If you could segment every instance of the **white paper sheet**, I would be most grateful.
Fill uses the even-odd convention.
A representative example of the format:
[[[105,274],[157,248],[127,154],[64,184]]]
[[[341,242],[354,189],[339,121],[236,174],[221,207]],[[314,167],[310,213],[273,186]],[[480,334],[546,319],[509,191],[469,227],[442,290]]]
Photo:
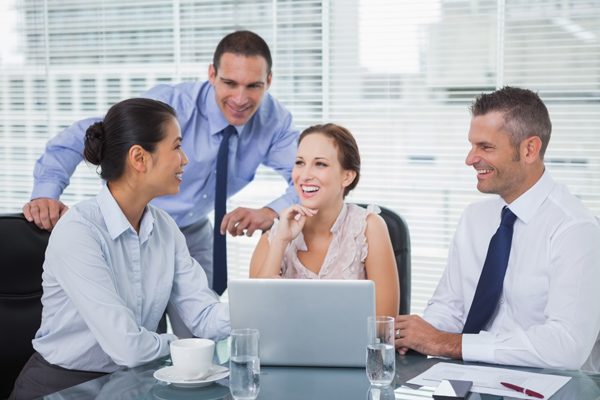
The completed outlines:
[[[441,380],[446,379],[473,381],[472,392],[484,393],[502,396],[509,396],[514,398],[531,399],[535,398],[513,390],[509,389],[501,385],[500,382],[507,382],[540,393],[547,399],[555,393],[571,379],[572,377],[526,372],[508,369],[447,363],[438,363],[433,366],[423,373],[412,379],[406,383],[424,386],[437,386]]]

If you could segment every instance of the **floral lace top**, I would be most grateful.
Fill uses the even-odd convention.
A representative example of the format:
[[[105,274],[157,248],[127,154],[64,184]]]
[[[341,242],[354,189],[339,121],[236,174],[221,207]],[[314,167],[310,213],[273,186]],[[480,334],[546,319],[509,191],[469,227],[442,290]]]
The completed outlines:
[[[331,229],[333,236],[327,253],[318,275],[306,268],[298,258],[297,251],[308,251],[302,232],[289,244],[285,250],[282,262],[281,275],[284,278],[309,279],[366,279],[365,260],[368,253],[368,247],[364,233],[367,225],[366,219],[369,214],[380,214],[380,209],[376,206],[370,205],[365,209],[354,204],[345,204]],[[269,234],[269,243],[271,243],[276,231],[279,220],[276,220]]]

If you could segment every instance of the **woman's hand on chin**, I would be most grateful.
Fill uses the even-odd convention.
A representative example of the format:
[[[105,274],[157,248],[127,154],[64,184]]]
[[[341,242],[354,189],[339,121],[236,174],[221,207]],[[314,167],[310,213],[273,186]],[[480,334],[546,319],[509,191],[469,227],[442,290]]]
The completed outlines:
[[[308,208],[298,204],[295,204],[281,211],[280,216],[279,223],[277,227],[276,238],[285,242],[288,243],[295,239],[299,235],[303,228],[307,218],[315,215],[319,210]]]

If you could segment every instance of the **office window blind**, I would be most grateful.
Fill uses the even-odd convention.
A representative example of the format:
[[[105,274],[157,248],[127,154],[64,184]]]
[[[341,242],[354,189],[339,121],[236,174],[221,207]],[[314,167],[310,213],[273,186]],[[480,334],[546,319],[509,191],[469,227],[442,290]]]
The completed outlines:
[[[329,118],[351,128],[358,138],[364,165],[364,174],[351,200],[383,204],[405,216],[411,230],[413,271],[412,280],[412,312],[421,313],[432,293],[446,264],[447,250],[459,216],[466,205],[485,196],[477,192],[474,170],[463,163],[469,148],[467,137],[470,119],[468,107],[476,94],[507,85],[529,88],[538,92],[548,107],[554,126],[552,138],[546,156],[546,165],[557,181],[566,184],[596,215],[600,215],[600,132],[597,127],[599,120],[600,3],[584,1],[419,1],[358,0],[331,3],[329,37],[330,58]],[[343,14],[355,9],[356,16]]]
[[[445,266],[447,250],[459,216],[466,204],[486,197],[477,192],[473,169],[464,165],[470,116],[467,110],[474,96],[508,84],[537,90],[549,109],[554,128],[545,163],[557,181],[569,187],[597,216],[600,210],[600,1],[530,0],[293,0],[223,1],[151,0],[90,2],[82,0],[7,0],[0,4],[0,32],[5,39],[0,46],[0,212],[17,212],[30,197],[34,161],[42,154],[45,141],[76,120],[93,115],[103,115],[113,103],[137,95],[156,84],[205,79],[215,46],[223,36],[234,29],[250,29],[261,35],[271,47],[274,61],[274,77],[270,92],[290,109],[300,130],[321,122],[335,122],[347,127],[355,134],[361,150],[363,169],[360,184],[347,201],[380,204],[396,211],[408,220],[412,242],[412,312],[421,314]],[[239,206],[261,207],[286,189],[283,180],[269,169],[260,168],[253,183],[229,201],[228,210]],[[81,163],[61,199],[70,205],[96,194],[101,184],[94,170]],[[258,236],[228,239],[230,277],[246,277],[250,258]]]

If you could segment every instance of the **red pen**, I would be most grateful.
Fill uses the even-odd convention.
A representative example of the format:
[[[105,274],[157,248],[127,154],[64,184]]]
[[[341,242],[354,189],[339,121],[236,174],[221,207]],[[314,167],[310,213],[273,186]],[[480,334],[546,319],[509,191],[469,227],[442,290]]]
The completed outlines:
[[[537,392],[509,383],[504,382],[500,382],[502,385],[508,388],[516,391],[521,392],[527,395],[538,398],[543,399],[544,397],[543,395]]]

